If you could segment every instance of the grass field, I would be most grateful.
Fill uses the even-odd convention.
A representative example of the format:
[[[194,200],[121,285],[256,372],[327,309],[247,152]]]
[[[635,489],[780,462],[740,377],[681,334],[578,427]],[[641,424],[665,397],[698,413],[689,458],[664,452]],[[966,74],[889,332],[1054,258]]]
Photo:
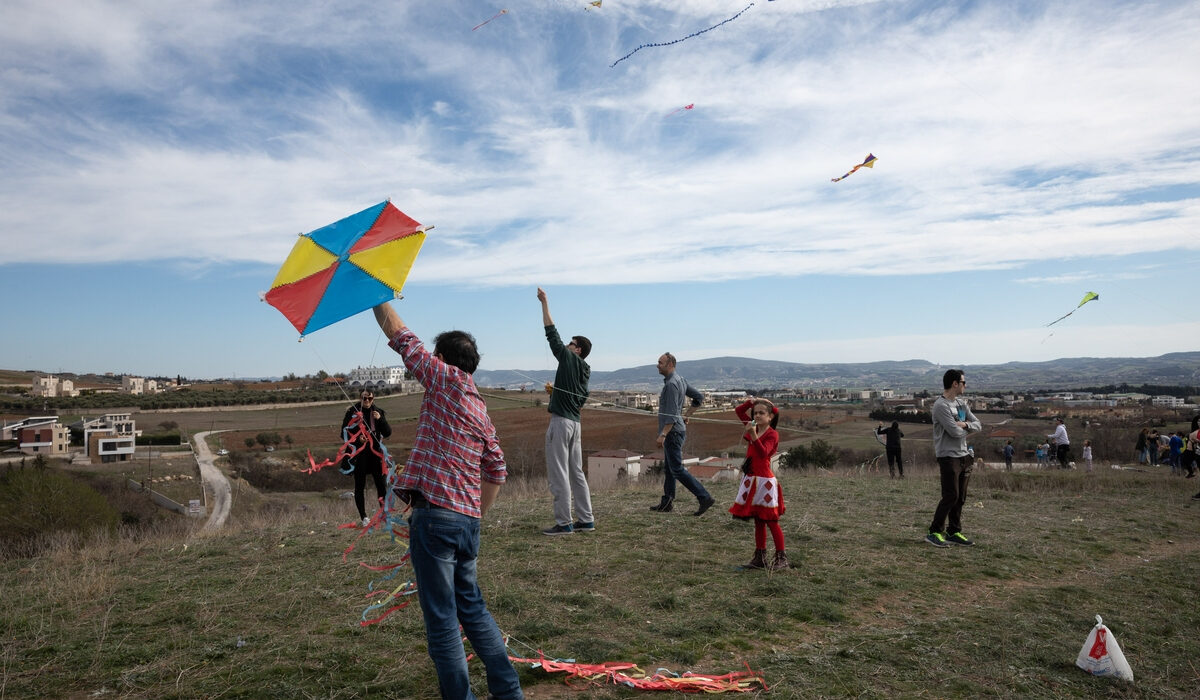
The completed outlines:
[[[844,471],[782,476],[788,510],[782,521],[794,570],[772,574],[736,570],[752,553],[752,528],[715,508],[700,519],[683,512],[656,514],[646,508],[658,499],[653,486],[594,494],[598,532],[553,538],[538,534],[550,521],[550,503],[540,483],[511,485],[485,521],[479,576],[491,610],[519,654],[544,653],[586,662],[631,661],[646,669],[724,673],[749,666],[764,673],[772,697],[1046,697],[1192,698],[1200,686],[1200,548],[1198,482],[1149,473],[1105,469],[1098,472],[976,473],[963,519],[975,548],[934,549],[922,541],[938,491],[936,475],[923,469],[902,481]],[[369,574],[353,562],[385,563],[398,551],[383,535],[368,538],[346,564],[340,558],[351,537],[334,527],[351,512],[350,505],[324,495],[266,496],[241,491],[230,529],[219,533],[164,533],[86,543],[64,540],[42,557],[3,562],[0,655],[0,698],[89,697],[186,698],[435,698],[437,690],[416,604],[374,627],[358,626]],[[1072,665],[1097,614],[1102,615],[1133,665],[1135,684],[1091,677]],[[518,669],[529,698],[630,698],[636,692],[613,686],[570,689],[558,678],[524,666]],[[734,485],[713,485],[720,504],[732,501]],[[473,661],[478,693],[484,693],[481,668]]]

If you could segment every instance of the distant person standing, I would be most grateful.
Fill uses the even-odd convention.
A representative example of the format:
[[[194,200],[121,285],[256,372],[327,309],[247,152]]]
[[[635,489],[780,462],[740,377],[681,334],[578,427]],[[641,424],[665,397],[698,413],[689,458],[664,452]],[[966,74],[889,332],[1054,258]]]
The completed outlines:
[[[1183,431],[1178,431],[1169,437],[1168,458],[1172,476],[1182,472],[1181,457],[1184,443],[1183,436]]]
[[[386,494],[386,483],[383,471],[382,440],[390,437],[392,431],[386,417],[385,411],[374,404],[374,392],[365,388],[360,395],[360,401],[347,409],[342,422],[342,435],[346,436],[347,426],[354,422],[355,427],[351,430],[351,434],[358,434],[354,444],[358,451],[355,456],[347,459],[347,463],[353,469],[354,487],[354,498],[362,526],[366,527],[370,520],[365,507],[365,492],[366,480],[369,475],[373,480],[378,499],[383,499]],[[360,425],[365,427],[365,432],[358,429]]]
[[[776,430],[779,414],[777,407],[767,399],[750,399],[735,407],[735,413],[745,426],[743,438],[748,444],[740,488],[729,511],[734,518],[755,521],[755,551],[751,560],[743,569],[760,569],[781,570],[789,568],[782,530],[779,525],[779,518],[785,511],[783,497],[770,463],[778,448],[779,438]],[[774,557],[768,566],[766,559],[766,536],[769,529],[775,549]]]
[[[1200,468],[1200,414],[1192,419],[1191,426],[1192,430],[1189,434],[1190,447],[1189,451],[1192,455],[1192,467],[1189,471],[1187,478],[1194,478]],[[1194,499],[1200,499],[1200,491],[1192,497]]]
[[[1091,473],[1093,469],[1093,452],[1090,439],[1085,440],[1082,452],[1082,457],[1085,463],[1085,469],[1087,473]]]
[[[1148,462],[1147,449],[1147,444],[1148,428],[1143,428],[1138,434],[1135,444],[1135,455],[1137,464],[1144,464]]]
[[[548,484],[553,500],[554,525],[542,532],[547,535],[571,534],[576,531],[589,532],[595,529],[589,486],[582,465],[581,432],[581,410],[589,394],[588,387],[590,368],[584,359],[589,355],[592,345],[585,336],[573,336],[569,344],[563,344],[550,313],[546,293],[539,287],[536,295],[541,304],[543,324],[547,341],[558,365],[549,401],[550,422],[545,437],[545,453]],[[572,521],[572,502],[576,518]]]
[[[703,394],[689,385],[676,371],[677,359],[670,353],[665,353],[658,359],[657,369],[664,378],[664,386],[659,400],[657,445],[664,450],[664,492],[660,503],[649,508],[658,512],[671,512],[676,492],[676,482],[682,483],[698,500],[699,506],[694,515],[699,516],[711,507],[715,500],[698,480],[686,470],[682,462],[682,450],[686,435],[686,424],[691,415],[703,403]],[[683,408],[685,396],[692,402],[685,415]]]
[[[1186,436],[1186,442],[1182,458],[1182,465],[1187,471],[1186,478],[1194,478],[1200,466],[1200,415],[1196,415],[1191,422],[1191,429]]]
[[[1062,469],[1069,469],[1070,451],[1070,444],[1063,417],[1055,417],[1056,426],[1054,432],[1048,436],[1052,444],[1054,445],[1055,455]]]
[[[875,429],[876,436],[884,436],[886,440],[885,448],[890,477],[895,478],[898,467],[900,478],[904,478],[902,454],[901,439],[904,435],[901,431],[897,421],[893,421],[889,428],[883,428],[881,424]]]
[[[1147,464],[1151,466],[1157,466],[1159,463],[1158,452],[1159,454],[1159,434],[1157,429],[1151,429],[1147,437]]]
[[[961,516],[973,463],[967,447],[967,434],[981,430],[981,424],[962,397],[967,383],[962,370],[950,369],[943,376],[944,391],[932,407],[934,449],[940,473],[941,498],[936,508],[926,541],[937,547],[947,547],[950,543],[969,547],[975,543],[962,533]]]
[[[1006,466],[1006,470],[1011,470],[1013,465],[1013,458],[1015,451],[1012,440],[1008,440],[1003,449],[1003,454]]]

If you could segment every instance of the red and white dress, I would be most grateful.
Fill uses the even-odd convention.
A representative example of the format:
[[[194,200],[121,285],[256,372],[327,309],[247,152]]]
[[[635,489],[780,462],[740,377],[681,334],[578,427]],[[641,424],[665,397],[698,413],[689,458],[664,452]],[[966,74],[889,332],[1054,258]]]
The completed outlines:
[[[742,437],[748,441],[747,456],[750,461],[751,474],[743,474],[738,493],[729,511],[733,517],[743,519],[778,520],[785,511],[784,499],[776,477],[771,470],[771,459],[777,450],[779,439],[776,429],[768,428],[752,441],[747,434]],[[740,421],[747,425],[752,421],[753,401],[747,401],[735,408]]]

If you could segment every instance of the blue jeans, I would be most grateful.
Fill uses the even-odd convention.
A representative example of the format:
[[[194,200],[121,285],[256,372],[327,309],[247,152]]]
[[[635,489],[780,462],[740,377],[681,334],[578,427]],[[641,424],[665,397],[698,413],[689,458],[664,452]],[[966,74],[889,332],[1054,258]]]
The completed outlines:
[[[674,500],[676,493],[676,481],[680,482],[688,490],[701,502],[710,500],[711,496],[695,477],[682,465],[682,447],[687,433],[676,428],[670,431],[664,441],[664,496]]]
[[[436,668],[442,697],[454,700],[471,700],[476,697],[471,691],[465,653],[459,630],[460,624],[475,653],[485,663],[488,691],[499,700],[523,698],[517,674],[509,660],[502,636],[484,601],[477,583],[476,562],[479,546],[480,520],[446,509],[426,506],[413,508],[409,521],[411,559],[426,628],[428,652]]]

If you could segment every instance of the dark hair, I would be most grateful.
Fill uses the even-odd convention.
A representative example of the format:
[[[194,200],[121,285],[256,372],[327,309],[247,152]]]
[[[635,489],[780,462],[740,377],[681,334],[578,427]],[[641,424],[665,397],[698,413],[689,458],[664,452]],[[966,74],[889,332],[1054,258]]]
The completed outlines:
[[[779,417],[778,408],[764,401],[759,401],[755,400],[753,406],[763,405],[767,407],[771,414],[770,427],[773,429],[777,428]]]
[[[591,340],[583,336],[573,336],[572,340],[580,350],[580,358],[585,359],[590,353],[592,346]]]
[[[1193,432],[1200,429],[1200,413],[1192,418],[1191,424],[1191,428]]]
[[[898,421],[893,421],[892,425],[891,423],[891,428],[896,429],[898,429],[899,425],[898,426]]]
[[[439,334],[435,339],[435,354],[440,354],[443,361],[472,375],[479,365],[480,358],[474,337],[468,333],[456,329]]]
[[[949,390],[955,382],[960,381],[963,377],[964,372],[960,369],[951,369],[946,371],[943,377],[943,385],[945,390]]]
[[[674,355],[670,352],[666,352],[662,354],[667,358],[668,363],[671,365],[676,365],[677,361]]]

